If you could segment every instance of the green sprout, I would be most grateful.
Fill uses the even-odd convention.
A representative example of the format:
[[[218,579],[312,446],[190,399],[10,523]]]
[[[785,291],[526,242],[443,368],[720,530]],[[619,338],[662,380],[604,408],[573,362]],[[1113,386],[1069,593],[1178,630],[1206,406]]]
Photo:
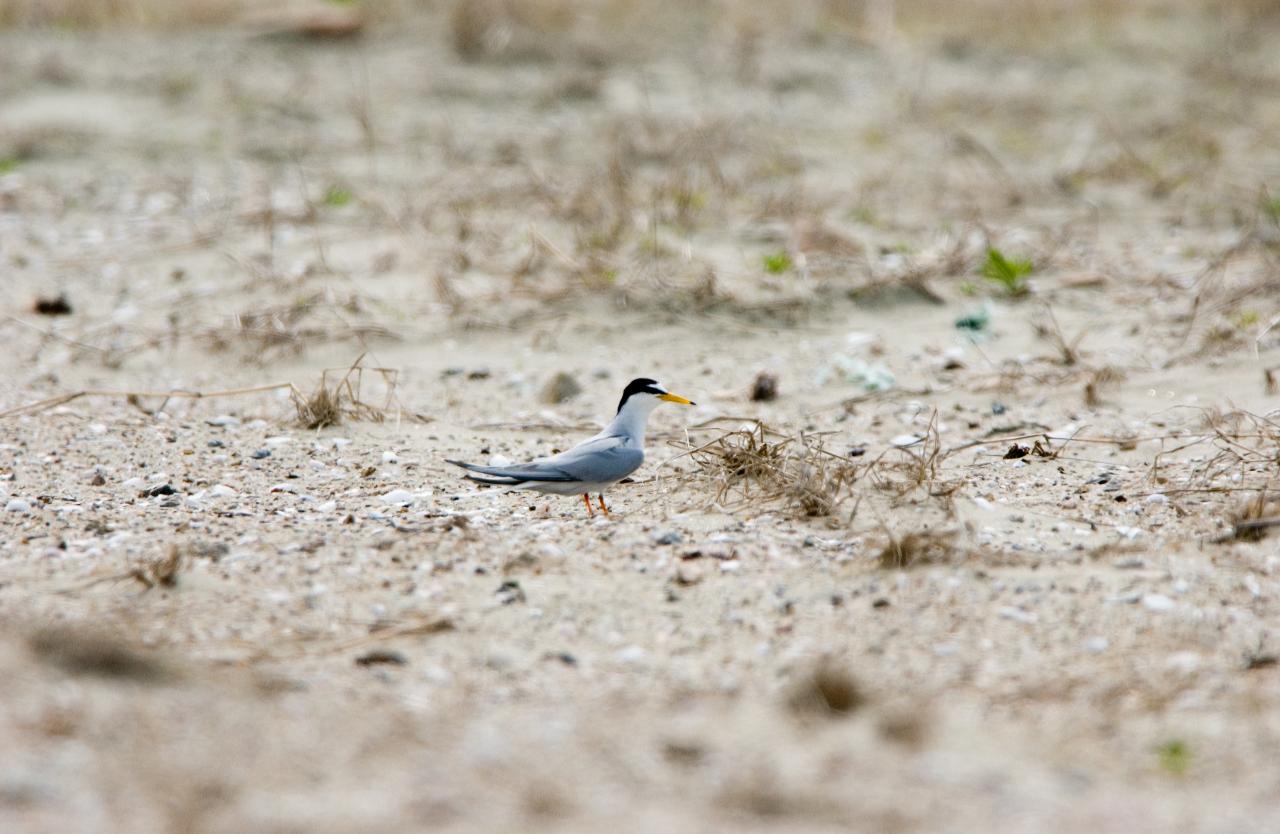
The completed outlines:
[[[19,160],[15,157],[0,157],[0,174],[5,174],[17,169],[19,165]]]
[[[1280,196],[1263,199],[1263,212],[1275,223],[1280,224]]]
[[[768,273],[776,275],[781,274],[791,269],[793,265],[792,259],[786,251],[780,250],[779,251],[765,255],[763,259],[763,265]]]
[[[985,278],[1002,286],[1009,296],[1023,296],[1029,291],[1025,279],[1033,270],[1032,262],[1028,260],[1009,260],[997,248],[989,247],[987,253],[987,259],[981,272]]]
[[[350,203],[353,197],[352,193],[347,189],[337,185],[331,185],[326,191],[323,198],[324,204],[331,207],[341,207]]]
[[[1186,773],[1190,764],[1190,749],[1184,741],[1174,739],[1159,746],[1156,751],[1161,769],[1171,774],[1180,776]]]

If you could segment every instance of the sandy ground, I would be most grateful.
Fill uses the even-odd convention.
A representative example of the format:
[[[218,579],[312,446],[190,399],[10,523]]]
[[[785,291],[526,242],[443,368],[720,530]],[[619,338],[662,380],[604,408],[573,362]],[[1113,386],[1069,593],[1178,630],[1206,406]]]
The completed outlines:
[[[1280,62],[1274,21],[1231,14],[1109,16],[846,30],[821,19],[779,32],[745,18],[697,18],[660,48],[609,35],[609,20],[549,31],[502,19],[470,61],[458,58],[442,16],[377,28],[356,43],[302,43],[234,29],[194,33],[0,32],[0,328],[7,351],[0,410],[82,390],[210,392],[291,382],[305,395],[361,357],[366,370],[359,380],[365,411],[323,430],[301,426],[287,388],[209,398],[89,396],[0,417],[0,829],[7,832],[702,831],[1254,832],[1280,829],[1280,554],[1234,522],[1274,514],[1258,491],[1275,487],[1279,430],[1270,423],[1280,231]],[[473,486],[443,459],[522,458],[566,447],[608,419],[624,383],[644,374],[700,403],[654,413],[645,468],[610,494],[612,518],[587,517],[580,502]],[[687,451],[759,420],[798,487],[775,495]],[[1033,263],[1026,294],[1013,296],[982,275],[988,246]],[[569,373],[582,392],[557,404],[542,395],[556,373]],[[759,372],[777,376],[778,399],[750,399]],[[62,293],[72,312],[42,316],[32,304]],[[896,542],[908,565],[884,565]]]

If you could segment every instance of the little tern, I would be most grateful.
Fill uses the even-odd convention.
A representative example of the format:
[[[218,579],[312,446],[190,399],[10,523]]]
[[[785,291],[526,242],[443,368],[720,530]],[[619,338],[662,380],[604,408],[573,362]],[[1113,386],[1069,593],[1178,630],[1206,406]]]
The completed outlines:
[[[649,414],[662,402],[694,406],[691,400],[669,392],[652,379],[638,377],[625,387],[614,420],[600,433],[559,454],[534,460],[528,463],[505,466],[484,466],[453,460],[446,461],[469,471],[467,478],[476,482],[561,495],[581,495],[590,515],[594,515],[588,494],[596,492],[602,512],[609,516],[602,492],[637,470],[644,462],[644,437]]]

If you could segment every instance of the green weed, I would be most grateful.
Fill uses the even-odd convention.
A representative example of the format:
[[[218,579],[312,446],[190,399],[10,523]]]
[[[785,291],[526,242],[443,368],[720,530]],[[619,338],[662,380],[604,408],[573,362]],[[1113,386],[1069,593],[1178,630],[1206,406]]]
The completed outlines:
[[[779,251],[764,255],[763,262],[764,267],[768,273],[776,275],[789,271],[793,266],[792,260],[788,253],[780,249]]]
[[[324,194],[323,201],[325,205],[336,208],[344,206],[350,203],[353,198],[353,194],[348,189],[335,185],[331,185]]]
[[[1190,749],[1184,741],[1175,739],[1167,742],[1159,746],[1156,751],[1161,769],[1171,774],[1180,776],[1186,773],[1190,765]]]
[[[1000,285],[1009,296],[1023,296],[1029,291],[1025,278],[1033,271],[1033,263],[1029,260],[1009,259],[995,247],[988,247],[987,258],[981,272],[985,278]]]

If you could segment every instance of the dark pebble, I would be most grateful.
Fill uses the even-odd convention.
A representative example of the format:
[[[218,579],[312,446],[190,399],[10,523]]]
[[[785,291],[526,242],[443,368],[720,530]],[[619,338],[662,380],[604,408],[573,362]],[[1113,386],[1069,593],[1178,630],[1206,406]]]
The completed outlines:
[[[171,484],[167,483],[166,484],[156,487],[148,491],[148,495],[152,497],[175,495],[176,489]]]
[[[270,450],[266,449],[260,449],[253,452],[251,456],[254,459],[264,459],[271,456]]]

